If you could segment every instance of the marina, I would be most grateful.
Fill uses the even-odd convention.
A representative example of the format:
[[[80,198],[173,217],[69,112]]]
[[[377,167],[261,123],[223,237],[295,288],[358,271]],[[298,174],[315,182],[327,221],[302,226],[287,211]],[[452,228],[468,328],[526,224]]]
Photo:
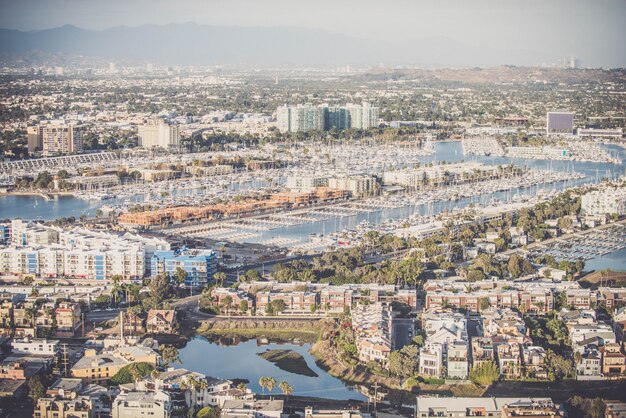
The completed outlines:
[[[572,261],[579,260],[587,261],[626,249],[626,224],[623,222],[619,222],[603,228],[599,228],[588,231],[584,231],[574,235],[561,238],[555,238],[548,243],[538,244],[530,253],[534,256],[545,254],[553,256],[557,261],[566,260]]]

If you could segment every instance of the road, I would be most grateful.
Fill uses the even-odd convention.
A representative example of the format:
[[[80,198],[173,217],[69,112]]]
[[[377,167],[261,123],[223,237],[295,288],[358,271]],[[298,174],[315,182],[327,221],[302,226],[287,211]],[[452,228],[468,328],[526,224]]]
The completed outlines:
[[[122,310],[122,308],[116,308],[116,309],[97,311],[90,311],[85,314],[85,321],[90,322],[99,322],[111,320],[117,317]]]
[[[393,344],[394,349],[396,350],[400,349],[406,345],[410,344],[412,340],[414,331],[414,319],[410,318],[395,318],[392,323],[394,339]]]

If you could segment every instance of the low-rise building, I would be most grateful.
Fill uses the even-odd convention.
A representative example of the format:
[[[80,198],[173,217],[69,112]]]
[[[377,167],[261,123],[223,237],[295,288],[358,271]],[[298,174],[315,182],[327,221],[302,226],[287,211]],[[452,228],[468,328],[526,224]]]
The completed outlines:
[[[221,408],[221,418],[281,418],[283,412],[284,404],[283,400],[227,400]]]
[[[621,343],[607,343],[604,348],[603,359],[603,365],[602,370],[605,378],[624,378],[626,375],[626,356],[622,351]]]
[[[22,339],[14,339],[11,344],[13,354],[24,354],[35,355],[54,356],[58,354],[59,350],[59,340],[52,340],[26,337]]]
[[[152,309],[148,311],[146,323],[146,328],[148,333],[163,334],[174,334],[177,324],[175,310],[162,310]]]
[[[172,403],[170,397],[166,392],[159,391],[153,392],[122,392],[114,399],[111,409],[111,414],[112,418],[135,418],[139,417],[162,418],[170,418],[172,411]]]
[[[78,396],[71,399],[52,397],[43,397],[38,399],[35,407],[33,416],[36,418],[91,418],[95,416],[92,400],[88,397],[82,396]]]

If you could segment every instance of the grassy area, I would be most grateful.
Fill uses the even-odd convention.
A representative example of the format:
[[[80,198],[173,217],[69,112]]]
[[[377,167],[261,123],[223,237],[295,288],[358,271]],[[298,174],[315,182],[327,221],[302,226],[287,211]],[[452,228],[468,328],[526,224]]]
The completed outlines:
[[[201,329],[198,330],[198,334],[209,337],[232,337],[255,338],[266,338],[272,340],[289,341],[298,340],[309,343],[313,343],[317,341],[318,335],[317,331],[297,330],[291,330],[264,328],[256,328],[250,329],[246,328],[218,329],[213,328],[209,329]]]
[[[307,364],[306,361],[302,355],[289,349],[281,350],[275,349],[273,350],[268,350],[262,353],[258,353],[258,355],[266,360],[271,362],[281,369],[292,373],[312,377],[318,377],[318,374],[313,371]]]
[[[601,283],[603,286],[622,287],[626,287],[626,272],[615,272],[611,271],[607,272],[596,271],[585,276],[579,281],[580,285],[584,288],[591,288],[595,289],[600,286]]]

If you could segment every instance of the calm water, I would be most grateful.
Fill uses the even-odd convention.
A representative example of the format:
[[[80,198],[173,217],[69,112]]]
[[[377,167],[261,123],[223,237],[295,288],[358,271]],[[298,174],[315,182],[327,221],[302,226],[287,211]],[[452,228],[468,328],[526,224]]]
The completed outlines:
[[[626,271],[626,249],[622,249],[622,250],[612,253],[590,260],[585,263],[585,270],[599,270],[610,269],[614,271]]]
[[[511,164],[546,170],[579,172],[588,176],[579,180],[542,185],[527,189],[502,192],[453,201],[439,202],[427,205],[410,205],[400,208],[388,208],[367,212],[361,212],[345,217],[334,217],[316,222],[258,232],[260,236],[242,240],[248,242],[260,242],[272,239],[288,239],[304,243],[312,233],[325,235],[346,229],[353,229],[361,222],[365,220],[375,225],[390,219],[402,219],[417,214],[435,214],[448,210],[465,207],[469,204],[487,204],[493,199],[507,200],[516,194],[533,195],[540,189],[561,190],[567,187],[595,182],[605,177],[615,178],[625,173],[626,164],[618,165],[580,162],[515,159],[500,157],[486,157],[464,156],[460,142],[435,143],[435,154],[421,158],[423,163],[471,161],[475,161],[490,165]],[[0,196],[0,219],[8,218],[41,219],[46,220],[72,216],[77,218],[82,215],[93,216],[99,207],[105,204],[119,204],[115,199],[103,201],[86,201],[70,197],[57,197],[49,201],[37,196]],[[597,259],[598,265],[616,270],[626,270],[623,253],[621,257],[617,253],[588,261],[589,268],[596,268],[594,263]],[[626,162],[626,149],[613,145],[602,146]],[[132,201],[139,202],[144,196],[135,196]],[[243,188],[251,186],[247,184]]]
[[[308,351],[310,344],[305,344],[301,346],[293,344],[273,344],[258,346],[256,340],[250,340],[237,345],[225,346],[220,346],[201,337],[195,337],[179,352],[181,361],[178,366],[210,376],[226,379],[245,379],[249,381],[248,387],[255,392],[262,393],[262,389],[258,384],[259,377],[272,377],[278,382],[272,393],[281,394],[278,384],[281,380],[287,381],[293,388],[293,395],[319,397],[343,400],[351,399],[360,400],[366,399],[363,395],[348,387],[340,380],[331,376],[317,366],[313,357]],[[313,377],[303,376],[282,370],[268,361],[256,355],[268,349],[289,349],[299,353],[303,356],[307,364],[319,377]]]

